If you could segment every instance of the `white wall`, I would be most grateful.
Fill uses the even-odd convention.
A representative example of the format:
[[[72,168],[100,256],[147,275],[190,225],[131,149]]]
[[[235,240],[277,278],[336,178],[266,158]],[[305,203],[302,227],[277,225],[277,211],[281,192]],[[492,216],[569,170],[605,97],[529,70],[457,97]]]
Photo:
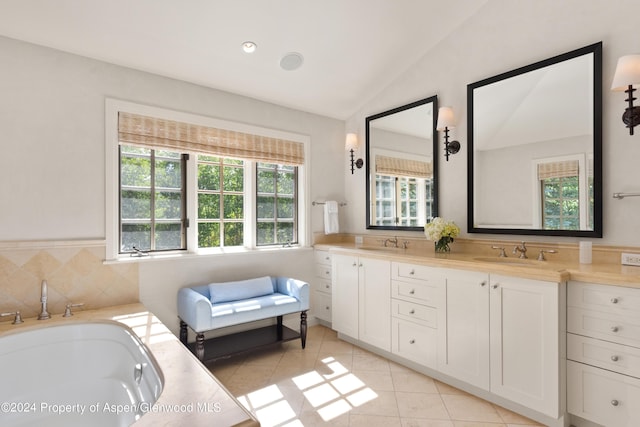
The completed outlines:
[[[0,139],[2,146],[0,157],[0,241],[105,239],[105,97],[114,98],[308,135],[311,140],[311,200],[344,199],[344,182],[341,175],[330,172],[339,164],[346,168],[344,149],[345,122],[281,107],[275,105],[54,50],[0,37]],[[171,327],[176,322],[175,295],[179,287],[218,279],[243,278],[264,274],[292,274],[309,281],[312,268],[311,250],[270,254],[211,257],[169,262],[152,262],[140,266],[140,293],[144,303]],[[314,207],[311,213],[311,231],[323,231],[322,207]]]
[[[445,163],[443,154],[440,150],[440,215],[461,225],[464,237],[486,238],[492,236],[466,233],[467,210],[466,123],[466,85],[482,79],[599,41],[603,41],[603,105],[604,237],[595,243],[640,246],[640,223],[636,220],[640,211],[640,197],[614,201],[611,196],[613,192],[640,191],[640,132],[630,137],[620,118],[625,107],[625,93],[609,91],[618,56],[640,52],[637,19],[640,14],[640,2],[633,0],[604,1],[600,0],[491,0],[474,16],[457,28],[393,83],[364,105],[361,110],[347,121],[347,129],[359,132],[359,137],[364,141],[364,121],[366,116],[390,109],[429,96],[438,95],[439,105],[452,105],[457,116],[458,125],[452,136],[463,144],[461,151]],[[345,175],[346,196],[350,204],[348,223],[350,233],[365,233],[364,168],[357,176]],[[528,240],[557,241],[557,237],[527,237]]]

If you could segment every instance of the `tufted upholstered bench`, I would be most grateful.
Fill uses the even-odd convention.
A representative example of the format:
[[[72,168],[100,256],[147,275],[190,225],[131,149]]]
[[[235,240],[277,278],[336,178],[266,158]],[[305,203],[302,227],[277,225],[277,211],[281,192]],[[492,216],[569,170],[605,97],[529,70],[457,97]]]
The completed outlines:
[[[309,284],[293,278],[264,276],[259,278],[240,281],[217,283],[183,288],[178,291],[178,314],[180,321],[180,340],[187,346],[187,326],[196,333],[195,354],[201,361],[205,360],[205,345],[204,332],[240,324],[277,317],[276,332],[276,341],[283,341],[283,328],[282,319],[283,315],[300,312],[300,336],[302,348],[306,346],[307,318],[306,312],[309,308]],[[225,353],[223,348],[219,353]]]

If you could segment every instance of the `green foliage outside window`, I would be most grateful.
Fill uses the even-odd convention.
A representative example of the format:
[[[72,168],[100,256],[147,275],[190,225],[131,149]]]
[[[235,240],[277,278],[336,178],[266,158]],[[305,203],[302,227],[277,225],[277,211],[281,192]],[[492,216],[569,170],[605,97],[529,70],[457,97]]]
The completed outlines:
[[[578,230],[580,227],[580,214],[579,187],[578,176],[571,177],[549,178],[542,181],[543,209],[543,229],[568,230]]]

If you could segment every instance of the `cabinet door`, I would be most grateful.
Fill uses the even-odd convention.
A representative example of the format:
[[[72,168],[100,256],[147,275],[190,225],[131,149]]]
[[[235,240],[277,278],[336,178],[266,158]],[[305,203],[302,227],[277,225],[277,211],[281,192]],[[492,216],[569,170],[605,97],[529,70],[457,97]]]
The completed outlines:
[[[561,287],[558,283],[538,281],[491,274],[490,287],[490,326],[491,392],[555,418],[559,417],[559,325],[559,295]]]
[[[439,370],[451,376],[484,389],[489,390],[489,276],[483,272],[447,271],[445,301],[444,307],[439,310],[438,349],[438,366]]]
[[[359,258],[359,339],[386,351],[391,351],[391,285],[390,281],[391,269],[389,261]]]
[[[342,255],[332,255],[332,328],[337,331],[353,338],[358,338],[358,300],[359,296],[358,281],[358,275],[359,269],[357,257]]]

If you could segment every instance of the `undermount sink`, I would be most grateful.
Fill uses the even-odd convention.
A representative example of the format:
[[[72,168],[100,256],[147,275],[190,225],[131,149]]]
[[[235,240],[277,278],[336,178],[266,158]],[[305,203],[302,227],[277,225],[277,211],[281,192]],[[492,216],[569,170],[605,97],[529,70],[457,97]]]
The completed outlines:
[[[503,257],[476,257],[475,260],[477,261],[486,262],[504,265],[525,266],[534,267],[543,265],[544,262],[536,260],[530,259],[513,258]]]
[[[358,247],[358,249],[369,251],[392,252],[398,252],[404,250],[401,248],[392,247],[376,246],[361,246],[363,247]]]

